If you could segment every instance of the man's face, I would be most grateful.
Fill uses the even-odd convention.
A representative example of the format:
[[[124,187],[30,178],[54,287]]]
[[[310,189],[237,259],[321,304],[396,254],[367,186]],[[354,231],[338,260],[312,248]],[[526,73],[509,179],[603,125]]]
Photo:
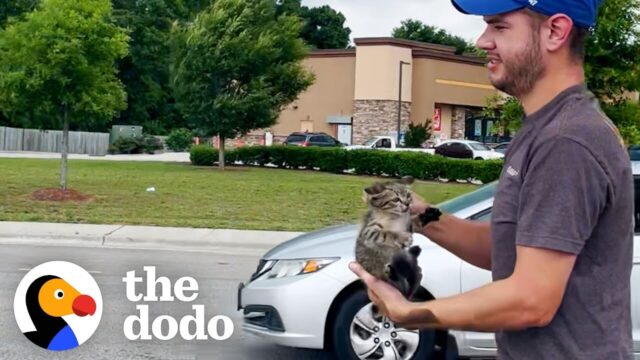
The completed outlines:
[[[487,27],[485,31],[477,41],[477,46],[488,53],[488,60],[489,78],[494,87],[512,96],[519,97],[529,93],[537,81],[545,72],[540,46],[540,40],[538,26],[534,25],[534,21],[525,11],[517,11],[508,14],[486,17]]]

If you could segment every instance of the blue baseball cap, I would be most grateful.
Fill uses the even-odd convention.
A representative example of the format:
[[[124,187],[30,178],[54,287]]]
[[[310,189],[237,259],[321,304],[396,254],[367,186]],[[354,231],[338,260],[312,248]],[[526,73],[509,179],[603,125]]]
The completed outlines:
[[[549,16],[560,13],[564,14],[571,18],[575,25],[585,28],[591,28],[595,26],[597,17],[598,9],[603,0],[452,0],[453,5],[461,12],[467,14],[483,16],[492,16],[527,8],[539,13]]]

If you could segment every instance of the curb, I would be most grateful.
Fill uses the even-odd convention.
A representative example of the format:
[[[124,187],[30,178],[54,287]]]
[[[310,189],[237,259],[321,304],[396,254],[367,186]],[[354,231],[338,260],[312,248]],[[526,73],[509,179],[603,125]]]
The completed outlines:
[[[0,242],[14,244],[40,244],[66,246],[79,246],[175,250],[202,251],[220,252],[230,254],[248,254],[252,255],[261,254],[279,244],[302,234],[298,232],[287,232],[194,228],[121,225],[98,225],[63,223],[7,222],[0,221]]]

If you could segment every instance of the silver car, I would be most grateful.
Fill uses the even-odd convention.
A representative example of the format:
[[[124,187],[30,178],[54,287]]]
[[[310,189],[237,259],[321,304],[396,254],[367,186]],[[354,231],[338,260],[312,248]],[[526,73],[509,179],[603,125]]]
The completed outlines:
[[[371,304],[360,281],[347,267],[354,258],[354,245],[357,229],[355,225],[330,228],[306,234],[277,246],[263,256],[250,280],[238,286],[238,309],[243,311],[245,331],[264,337],[284,346],[330,350],[339,359],[454,359],[465,357],[492,358],[497,353],[493,333],[430,331],[411,331],[397,327],[385,318],[377,322],[371,315]],[[479,287],[491,281],[491,273],[464,262],[419,234],[414,234],[414,242],[423,249],[419,259],[423,272],[422,288],[418,296],[423,300],[451,296]],[[472,192],[438,205],[444,211],[466,219],[489,221],[497,182],[484,186]],[[640,239],[640,228],[636,228],[632,282],[633,331],[635,359],[640,360]],[[635,166],[636,211],[640,211],[640,166]]]

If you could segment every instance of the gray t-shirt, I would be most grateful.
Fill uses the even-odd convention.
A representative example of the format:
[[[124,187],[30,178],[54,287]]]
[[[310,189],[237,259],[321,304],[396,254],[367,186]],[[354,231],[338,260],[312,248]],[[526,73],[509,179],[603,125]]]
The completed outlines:
[[[516,259],[516,245],[550,249],[577,255],[576,263],[569,279],[564,297],[557,313],[549,325],[520,331],[496,332],[499,359],[583,359],[600,360],[631,359],[632,346],[630,296],[633,243],[633,179],[629,158],[616,129],[601,111],[592,95],[583,85],[569,87],[541,109],[523,120],[523,126],[508,148],[492,212],[492,271],[494,280],[508,278],[513,272]]]

